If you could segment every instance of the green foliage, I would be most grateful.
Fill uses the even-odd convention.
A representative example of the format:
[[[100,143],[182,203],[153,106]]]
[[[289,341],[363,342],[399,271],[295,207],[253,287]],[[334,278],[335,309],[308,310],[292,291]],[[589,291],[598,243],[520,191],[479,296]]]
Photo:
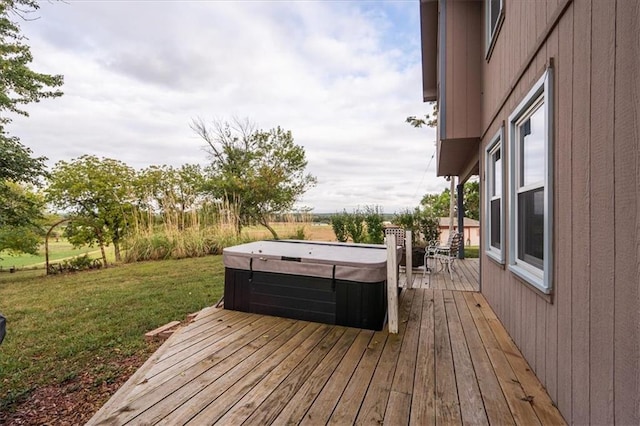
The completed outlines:
[[[440,234],[439,223],[439,219],[440,218],[428,215],[425,211],[419,211],[417,218],[418,228],[422,235],[423,241],[426,243],[439,240]]]
[[[438,218],[433,216],[427,211],[416,208],[413,211],[408,209],[403,210],[394,217],[392,221],[394,224],[406,230],[412,230],[412,246],[420,245],[424,246],[430,241],[437,240],[439,237],[439,222]]]
[[[432,114],[426,114],[423,119],[422,117],[410,116],[406,118],[405,122],[416,128],[420,128],[424,126],[433,127],[437,127],[438,103],[432,103],[433,107]]]
[[[366,231],[367,235],[366,242],[373,244],[382,244],[384,241],[383,215],[381,206],[366,206],[364,219],[366,224]]]
[[[186,164],[177,169],[170,166],[152,166],[139,172],[133,181],[133,190],[135,194],[135,203],[139,219],[153,219],[158,213],[164,222],[181,230],[191,225],[193,217],[192,212],[201,209],[206,202],[211,202],[205,195],[206,178],[204,170],[198,165]],[[147,226],[151,224],[146,222],[139,225]]]
[[[449,217],[450,190],[448,188],[443,190],[440,194],[426,194],[421,201],[421,207],[428,215],[436,217]],[[463,203],[465,216],[479,221],[479,182],[465,182],[463,189],[464,198]],[[457,205],[453,207],[457,211]]]
[[[345,225],[348,235],[354,243],[360,243],[364,242],[366,237],[365,228],[365,217],[360,209],[356,209],[352,214],[347,215],[347,220]]]
[[[25,186],[8,181],[0,182],[0,253],[4,250],[13,254],[21,252],[35,254],[42,239],[43,234],[41,223],[43,218],[44,202],[41,196],[31,191]]]
[[[116,261],[120,261],[120,242],[125,235],[128,215],[132,209],[133,184],[135,173],[133,169],[120,161],[106,158],[100,159],[94,156],[85,155],[69,162],[61,161],[56,164],[50,178],[50,183],[47,189],[47,199],[56,207],[68,211],[74,219],[72,229],[75,233],[69,239],[79,245],[96,243],[101,246],[109,242],[113,243]]]
[[[45,174],[45,157],[32,157],[32,151],[20,143],[17,137],[9,135],[4,127],[11,122],[10,114],[29,115],[22,106],[48,98],[62,96],[62,91],[50,90],[63,84],[63,76],[54,76],[35,72],[29,67],[33,59],[28,45],[24,44],[25,37],[20,34],[20,28],[13,18],[20,17],[25,18],[39,7],[37,1],[27,0],[5,0],[0,3],[0,234],[0,252],[4,249],[14,252],[35,253],[39,239],[39,221],[42,217],[42,204],[25,185],[38,185],[40,177]]]
[[[381,244],[384,240],[383,220],[382,209],[378,206],[366,206],[364,210],[356,209],[351,213],[344,211],[341,213],[336,213],[331,216],[331,224],[337,240],[341,242],[347,242],[350,238],[353,243],[364,243]]]
[[[347,230],[347,223],[349,214],[345,210],[341,213],[336,213],[331,216],[331,225],[337,240],[340,242],[347,242],[349,236]]]
[[[479,188],[479,181],[473,182],[465,182],[463,190],[464,198],[463,203],[465,211],[465,216],[472,219],[479,220],[480,201]]]
[[[398,226],[403,229],[412,231],[413,242],[415,242],[415,238],[417,237],[416,232],[418,228],[417,223],[417,217],[416,215],[417,209],[413,211],[408,209],[405,209],[395,215],[392,221],[393,224]]]
[[[23,105],[49,98],[61,96],[63,92],[53,89],[63,84],[63,77],[59,75],[49,75],[35,72],[28,67],[33,59],[29,46],[22,42],[26,39],[20,33],[20,29],[17,23],[11,20],[10,16],[20,16],[24,17],[39,8],[38,2],[31,0],[4,0],[0,5],[0,63],[2,64],[0,100],[0,111],[6,111],[27,116],[27,112],[23,109]],[[4,115],[0,120],[2,125],[11,121]]]
[[[305,173],[307,163],[304,148],[295,144],[291,132],[278,127],[268,131],[258,130],[247,120],[243,121],[236,119],[231,123],[217,121],[208,126],[200,120],[193,120],[192,128],[206,143],[212,161],[209,168],[210,178],[207,183],[209,193],[215,198],[239,206],[239,211],[236,220],[236,228],[238,235],[242,227],[256,222],[268,228],[274,238],[278,238],[276,231],[269,224],[271,215],[289,211],[293,205],[308,189],[316,184],[316,177]]]
[[[436,217],[449,217],[450,197],[450,192],[448,188],[437,194],[427,194],[422,198],[421,203],[421,209],[431,216]]]
[[[93,267],[93,263],[94,259],[90,258],[87,254],[75,257],[71,259],[64,260],[62,263],[62,268],[67,271],[80,271],[89,269]]]
[[[16,137],[7,137],[0,124],[0,185],[5,185],[7,181],[11,182],[37,185],[41,176],[45,175],[45,165],[46,157],[41,157],[33,158],[31,150],[20,143]],[[2,187],[0,186],[0,192]]]
[[[305,227],[304,226],[300,226],[296,228],[295,233],[289,236],[288,239],[301,240],[307,240],[308,238],[305,231]]]

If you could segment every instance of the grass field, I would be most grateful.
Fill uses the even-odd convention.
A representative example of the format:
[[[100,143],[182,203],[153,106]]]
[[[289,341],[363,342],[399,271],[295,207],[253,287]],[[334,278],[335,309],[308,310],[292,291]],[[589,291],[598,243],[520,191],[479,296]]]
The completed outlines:
[[[78,249],[74,249],[70,243],[62,239],[58,242],[52,241],[49,242],[49,252],[50,262],[57,261],[64,259],[87,254],[99,256],[99,249],[96,247],[85,247]],[[44,244],[40,248],[38,255],[25,254],[17,255],[10,255],[5,252],[0,253],[0,268],[7,269],[11,267],[21,268],[25,267],[38,266],[40,265],[44,267],[45,259],[45,253]]]
[[[145,342],[144,333],[173,320],[183,320],[187,314],[214,304],[223,293],[223,268],[221,255],[200,258],[127,264],[105,269],[65,275],[43,276],[43,271],[31,271],[12,274],[0,274],[0,310],[7,318],[7,336],[0,348],[0,412],[28,396],[35,388],[72,381],[80,375],[91,377],[92,386],[98,386],[122,375],[121,366],[130,356],[148,357],[155,348]]]
[[[283,223],[273,223],[272,225],[281,239],[295,239],[298,232],[302,230],[306,239],[320,241],[335,241],[335,235],[330,225],[323,224],[301,223]],[[45,255],[44,244],[40,248],[38,255],[24,254],[14,256],[4,252],[0,252],[0,270],[7,270],[12,267],[19,269],[24,268],[40,267],[44,268],[45,260]],[[49,252],[50,262],[54,262],[86,254],[93,258],[101,257],[98,247],[83,247],[75,250],[66,240],[61,240],[57,242],[53,241],[49,241]],[[271,234],[264,226],[243,227],[243,232],[253,239],[268,239],[273,238]],[[113,262],[113,250],[110,246],[106,248],[108,261]]]
[[[304,233],[305,239],[317,241],[336,241],[335,235],[331,226],[326,224],[300,223],[279,222],[271,224],[281,239],[297,239],[296,233],[301,229]],[[271,233],[263,226],[244,227],[243,231],[252,238],[259,239],[272,239]]]

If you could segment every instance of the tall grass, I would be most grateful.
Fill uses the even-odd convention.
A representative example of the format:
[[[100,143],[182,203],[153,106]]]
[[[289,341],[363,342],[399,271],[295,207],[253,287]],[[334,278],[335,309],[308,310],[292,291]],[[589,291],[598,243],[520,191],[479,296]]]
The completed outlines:
[[[137,209],[132,216],[130,232],[125,242],[126,253],[124,262],[131,262],[147,260],[176,259],[195,257],[222,253],[223,248],[247,242],[252,239],[246,234],[238,235],[236,229],[238,207],[230,203],[204,203],[197,208],[186,211],[168,193],[161,203],[163,207],[160,213],[155,213],[150,209]]]

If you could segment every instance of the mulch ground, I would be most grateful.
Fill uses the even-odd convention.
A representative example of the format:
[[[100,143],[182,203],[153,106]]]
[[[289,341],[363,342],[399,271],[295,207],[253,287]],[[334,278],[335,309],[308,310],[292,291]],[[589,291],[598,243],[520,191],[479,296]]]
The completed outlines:
[[[75,378],[62,384],[38,388],[23,401],[19,403],[7,412],[0,412],[0,425],[49,425],[53,426],[80,425],[87,422],[146,360],[148,356],[136,356],[112,361],[121,373],[117,378],[111,381],[98,383],[98,379],[89,373],[82,373]]]

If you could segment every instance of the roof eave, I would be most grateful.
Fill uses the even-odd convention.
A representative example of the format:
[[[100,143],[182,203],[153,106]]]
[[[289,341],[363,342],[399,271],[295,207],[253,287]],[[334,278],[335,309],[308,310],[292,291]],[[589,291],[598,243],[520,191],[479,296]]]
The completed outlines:
[[[438,38],[438,0],[420,0],[420,18],[421,28],[423,91],[423,102],[430,102],[437,101],[437,56],[438,52],[437,48]]]

